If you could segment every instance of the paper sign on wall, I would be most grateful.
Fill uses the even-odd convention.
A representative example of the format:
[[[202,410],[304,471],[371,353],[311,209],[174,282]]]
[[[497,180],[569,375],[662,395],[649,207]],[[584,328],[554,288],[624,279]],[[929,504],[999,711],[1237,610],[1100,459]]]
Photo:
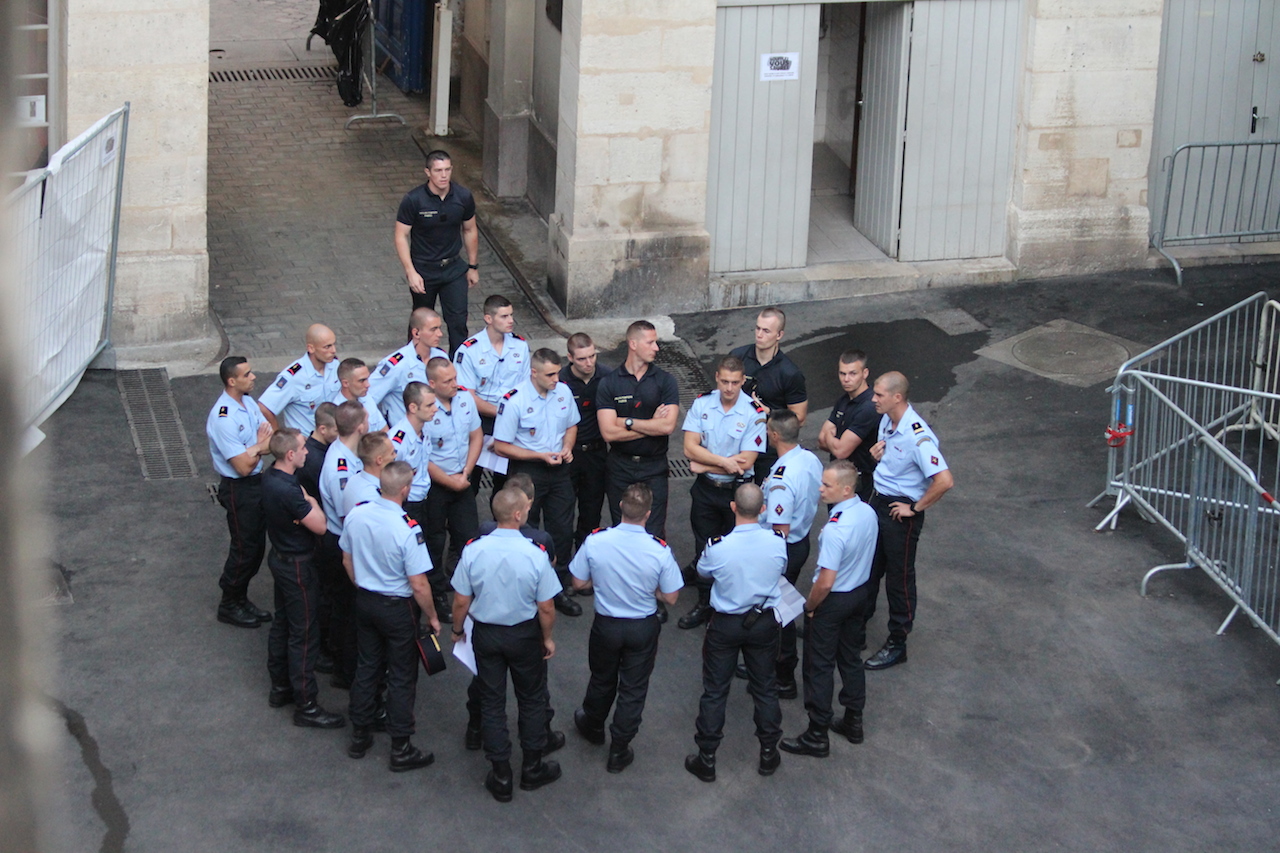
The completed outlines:
[[[760,55],[760,81],[799,80],[799,66],[800,54],[796,52],[788,52],[786,53],[766,53]]]

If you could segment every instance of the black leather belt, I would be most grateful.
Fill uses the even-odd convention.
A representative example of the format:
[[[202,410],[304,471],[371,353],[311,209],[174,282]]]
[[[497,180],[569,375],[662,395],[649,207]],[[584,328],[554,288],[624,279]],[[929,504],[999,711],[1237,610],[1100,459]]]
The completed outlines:
[[[456,256],[441,260],[430,260],[423,262],[425,266],[440,268],[444,268],[462,258],[462,255]]]
[[[699,474],[698,479],[715,488],[728,490],[735,489],[742,484],[752,481],[748,478],[740,479],[741,480],[720,481],[713,479],[705,474]]]
[[[916,502],[909,497],[898,495],[886,495],[873,488],[870,497],[872,501],[888,504],[898,502],[909,504]]]
[[[614,451],[610,454],[629,461],[638,463],[650,461],[658,459],[665,459],[665,454],[657,455],[632,455]]]
[[[603,439],[599,440],[584,442],[576,444],[574,449],[585,452],[604,449],[606,448],[606,443]]]

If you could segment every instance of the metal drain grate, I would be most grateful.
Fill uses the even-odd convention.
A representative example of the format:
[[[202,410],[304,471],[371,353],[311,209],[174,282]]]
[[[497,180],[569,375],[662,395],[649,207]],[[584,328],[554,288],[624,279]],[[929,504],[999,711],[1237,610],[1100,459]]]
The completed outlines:
[[[690,354],[685,351],[686,345],[681,342],[662,342],[654,363],[676,377],[680,395],[680,404],[686,411],[697,396],[707,391],[712,386],[699,362]]]
[[[166,369],[122,370],[117,372],[117,380],[144,478],[150,480],[190,478],[196,476],[195,465],[170,387]]]
[[[292,66],[280,68],[220,70],[210,72],[208,80],[211,83],[222,83],[264,81],[299,81],[330,80],[336,78],[337,70],[334,66]]]
[[[669,477],[672,479],[691,479],[695,476],[691,470],[689,461],[685,458],[669,458]]]

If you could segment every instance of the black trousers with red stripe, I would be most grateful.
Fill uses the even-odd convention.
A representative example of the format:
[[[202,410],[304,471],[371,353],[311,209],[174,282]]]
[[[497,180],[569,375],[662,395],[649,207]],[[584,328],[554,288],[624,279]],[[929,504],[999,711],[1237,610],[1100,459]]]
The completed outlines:
[[[879,532],[865,607],[864,624],[868,623],[874,614],[882,578],[885,586],[885,594],[889,609],[889,641],[903,644],[912,629],[917,603],[915,561],[918,542],[925,518],[923,511],[900,521],[891,518],[890,503],[900,502],[911,503],[909,498],[876,494],[870,503],[877,513]]]
[[[266,560],[274,580],[275,613],[268,638],[268,670],[272,685],[278,687],[292,686],[295,703],[300,707],[316,700],[318,694],[314,667],[320,648],[320,634],[317,614],[320,586],[312,554],[282,554],[272,547]]]
[[[414,598],[392,596],[357,588],[355,595],[357,650],[356,675],[350,690],[350,714],[353,726],[371,726],[374,722],[377,694],[382,674],[386,670],[387,700],[387,734],[392,737],[409,737],[415,730],[414,709],[418,671],[419,652],[417,647],[420,609]]]
[[[218,490],[218,501],[226,511],[230,546],[219,583],[224,601],[240,601],[246,597],[250,582],[259,570],[266,548],[266,520],[261,497],[261,474],[240,478],[222,477]]]

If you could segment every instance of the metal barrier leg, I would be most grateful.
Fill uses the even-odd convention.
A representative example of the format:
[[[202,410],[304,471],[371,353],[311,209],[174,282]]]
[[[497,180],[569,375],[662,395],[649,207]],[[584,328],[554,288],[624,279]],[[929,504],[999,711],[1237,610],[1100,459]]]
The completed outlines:
[[[1116,505],[1103,519],[1095,528],[1095,531],[1100,531],[1109,524],[1111,530],[1115,530],[1117,525],[1118,515],[1123,508],[1129,503],[1130,499],[1127,494],[1122,494],[1117,496]],[[1090,506],[1094,505],[1091,502]]]
[[[1240,607],[1237,603],[1232,609],[1215,633],[1218,636],[1222,636],[1240,609]]]
[[[1195,568],[1195,564],[1188,562],[1183,563],[1167,564],[1157,566],[1147,572],[1143,577],[1140,588],[1140,594],[1145,597],[1147,594],[1147,586],[1150,579],[1155,575],[1160,572],[1168,570],[1183,570]]]
[[[1175,271],[1177,284],[1180,288],[1183,284],[1183,269],[1179,261],[1167,252],[1160,246],[1156,246],[1156,251],[1170,261]]]

